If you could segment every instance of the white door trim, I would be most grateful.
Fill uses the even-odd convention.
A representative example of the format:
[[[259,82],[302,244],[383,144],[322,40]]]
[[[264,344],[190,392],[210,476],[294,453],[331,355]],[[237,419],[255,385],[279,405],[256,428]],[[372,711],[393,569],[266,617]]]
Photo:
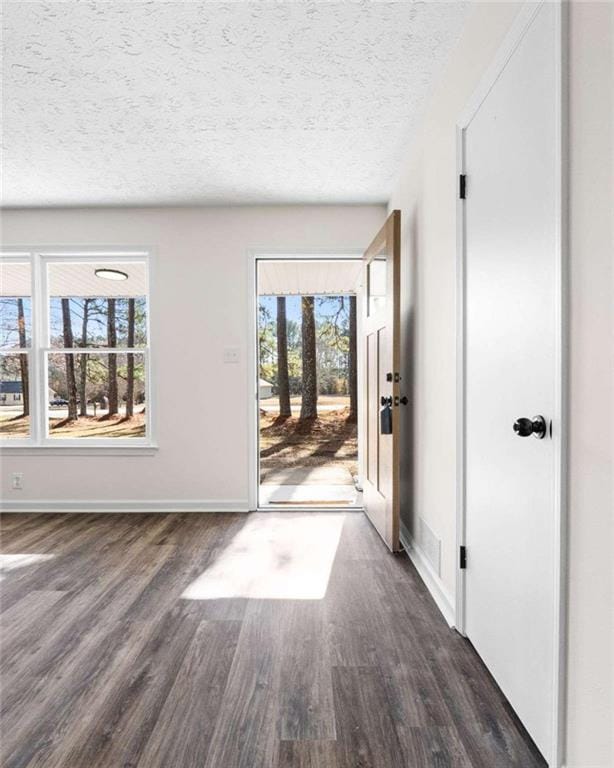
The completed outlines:
[[[552,767],[558,768],[563,765],[564,743],[566,667],[567,557],[567,482],[568,344],[568,224],[568,159],[567,54],[568,48],[567,5],[561,0],[555,0],[557,31],[557,109],[560,116],[556,147],[558,176],[556,213],[557,219],[558,253],[555,291],[557,296],[556,341],[556,367],[558,374],[555,389],[555,406],[552,425],[552,436],[555,454],[555,527],[552,533],[555,558],[553,575],[555,603],[554,671]],[[457,194],[457,508],[456,531],[457,557],[466,540],[466,507],[465,394],[466,366],[465,354],[466,332],[466,258],[465,203]],[[543,4],[543,0],[539,3],[528,2],[523,5],[492,63],[458,119],[456,127],[457,147],[457,180],[465,171],[465,132],[482,103],[500,76]],[[466,599],[465,572],[456,562],[456,628],[464,636]]]
[[[254,248],[247,251],[248,293],[247,364],[248,420],[248,507],[250,511],[258,510],[259,472],[258,427],[258,407],[259,401],[257,347],[257,260],[280,260],[285,261],[294,260],[362,260],[362,252],[346,249],[342,250],[330,249],[311,249],[307,250]],[[362,441],[362,429],[358,431],[358,465],[361,473]],[[361,355],[357,361],[359,388],[362,375]],[[349,511],[345,509],[319,508],[319,511]],[[358,410],[358,424],[361,424],[360,401],[359,397]],[[360,306],[357,306],[357,318],[360,323]],[[294,505],[293,510],[300,510]]]

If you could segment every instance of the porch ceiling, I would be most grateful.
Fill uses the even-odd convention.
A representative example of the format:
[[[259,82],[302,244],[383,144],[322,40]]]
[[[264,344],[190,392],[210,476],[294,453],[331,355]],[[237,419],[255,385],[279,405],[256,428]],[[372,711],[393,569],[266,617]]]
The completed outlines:
[[[258,295],[339,295],[356,293],[360,285],[362,272],[362,260],[312,260],[263,260],[258,262]]]
[[[147,267],[144,261],[132,262],[121,261],[115,262],[101,258],[100,262],[78,262],[54,263],[48,266],[48,287],[50,296],[61,297],[137,297],[147,295]],[[26,297],[31,295],[31,278],[30,263],[0,262],[0,297]],[[94,271],[99,268],[113,269],[121,271],[128,275],[127,279],[120,281],[109,280],[97,276]]]

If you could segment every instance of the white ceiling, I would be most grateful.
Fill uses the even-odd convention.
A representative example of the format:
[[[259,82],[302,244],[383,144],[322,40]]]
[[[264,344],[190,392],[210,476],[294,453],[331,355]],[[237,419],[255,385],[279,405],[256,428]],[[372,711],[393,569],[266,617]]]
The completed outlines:
[[[355,293],[359,286],[362,274],[362,260],[291,260],[287,261],[277,260],[258,260],[258,294],[262,296],[271,295],[301,295],[305,296],[324,295],[339,295]]]
[[[3,2],[4,80],[4,203],[9,206],[176,204],[386,202],[408,142],[417,126],[430,88],[460,33],[467,4],[463,2],[172,2],[127,2]]]

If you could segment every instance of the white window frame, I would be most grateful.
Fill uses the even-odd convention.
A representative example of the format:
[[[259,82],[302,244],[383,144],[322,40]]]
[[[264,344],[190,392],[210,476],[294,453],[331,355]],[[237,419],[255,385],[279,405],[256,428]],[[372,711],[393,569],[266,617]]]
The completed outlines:
[[[21,248],[3,248],[0,252],[0,260],[4,263],[29,263],[31,270],[31,329],[30,346],[25,350],[2,350],[2,353],[27,354],[29,362],[30,434],[27,438],[0,438],[0,446],[4,454],[31,452],[36,453],[113,453],[120,454],[149,453],[157,448],[155,437],[155,396],[153,384],[152,337],[151,332],[153,252],[151,248],[111,248],[93,247]],[[147,295],[146,300],[147,346],[142,348],[115,347],[111,352],[115,354],[135,353],[144,357],[146,392],[146,437],[73,438],[53,438],[48,436],[48,371],[47,358],[49,354],[109,354],[109,348],[74,348],[74,352],[50,347],[49,331],[48,265],[55,263],[85,263],[103,261],[118,263],[145,262],[147,267]]]

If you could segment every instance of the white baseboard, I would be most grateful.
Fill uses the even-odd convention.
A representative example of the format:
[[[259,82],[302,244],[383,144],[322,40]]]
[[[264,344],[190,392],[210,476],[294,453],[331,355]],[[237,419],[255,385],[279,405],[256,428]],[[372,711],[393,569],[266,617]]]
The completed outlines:
[[[1,500],[0,505],[1,512],[46,513],[129,513],[198,512],[232,512],[245,513],[250,510],[246,499],[235,500],[81,500],[44,501],[26,500]]]
[[[408,556],[411,560],[450,628],[455,626],[455,612],[453,599],[440,578],[433,569],[422,551],[412,538],[408,529],[401,520],[400,535],[400,540]]]

